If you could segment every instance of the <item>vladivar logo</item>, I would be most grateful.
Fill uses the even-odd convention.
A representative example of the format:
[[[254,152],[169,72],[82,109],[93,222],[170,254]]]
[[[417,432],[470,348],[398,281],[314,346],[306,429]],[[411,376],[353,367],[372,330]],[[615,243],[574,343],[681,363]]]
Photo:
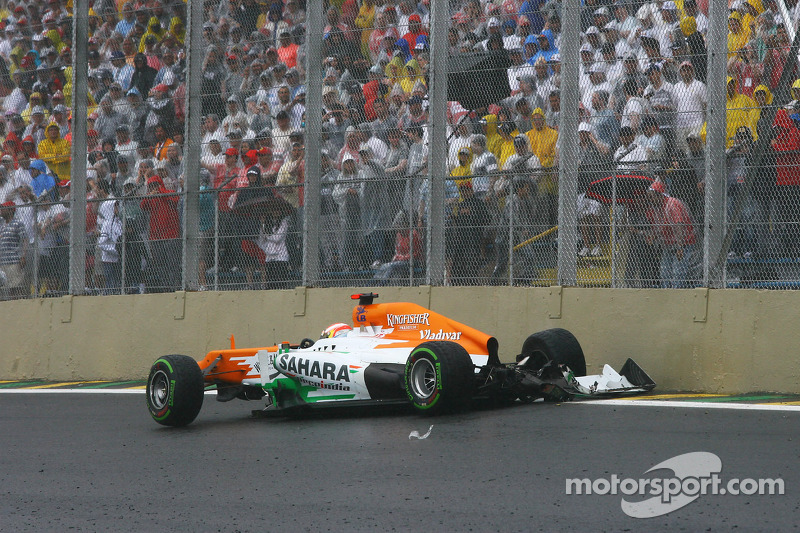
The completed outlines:
[[[728,495],[784,495],[784,480],[780,478],[743,479],[735,478],[726,481],[721,478],[722,464],[720,457],[713,453],[700,451],[687,453],[670,458],[650,468],[639,478],[621,478],[614,473],[610,478],[598,478],[593,480],[586,478],[566,478],[566,495],[622,495],[621,504],[622,511],[627,515],[634,518],[651,518],[661,516],[682,508],[703,496]],[[670,471],[672,474],[658,476],[663,471]]]

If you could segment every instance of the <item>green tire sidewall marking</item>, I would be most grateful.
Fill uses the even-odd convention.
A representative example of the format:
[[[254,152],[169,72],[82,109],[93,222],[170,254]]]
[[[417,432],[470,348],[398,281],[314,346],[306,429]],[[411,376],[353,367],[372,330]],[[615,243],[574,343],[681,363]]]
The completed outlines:
[[[407,379],[413,365],[418,359],[421,353],[429,354],[436,369],[436,374],[437,390],[441,391],[441,381],[440,364],[437,356],[433,351],[426,347],[422,347],[414,350],[411,355],[406,365],[406,373]],[[432,396],[432,401],[423,404],[416,400],[413,395],[409,386],[407,389],[407,395],[414,405],[420,409],[428,409],[434,406],[439,400],[441,396],[440,392]]]
[[[148,389],[147,402],[153,417],[157,422],[165,419],[170,415],[171,411],[170,407],[172,406],[174,388],[175,382],[174,380],[170,380],[170,388],[168,396],[169,400],[166,407],[166,411],[160,416],[158,416],[158,411],[153,410],[150,404],[149,393],[149,389],[151,385],[148,381]],[[163,358],[159,358],[154,364],[154,366],[161,364],[166,366],[171,374],[175,372],[174,371],[169,361]]]
[[[159,363],[163,363],[168,368],[171,373],[175,373],[169,361],[165,359],[161,358],[155,362],[156,366]]]

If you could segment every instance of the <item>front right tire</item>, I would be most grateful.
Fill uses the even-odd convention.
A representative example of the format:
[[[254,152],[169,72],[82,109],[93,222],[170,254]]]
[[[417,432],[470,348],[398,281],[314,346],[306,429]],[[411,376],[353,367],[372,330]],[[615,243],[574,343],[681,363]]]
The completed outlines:
[[[524,341],[518,361],[529,356],[528,366],[534,369],[540,368],[549,361],[559,364],[566,364],[572,371],[575,376],[586,376],[585,358],[581,347],[577,339],[570,331],[560,328],[554,328],[532,334]]]

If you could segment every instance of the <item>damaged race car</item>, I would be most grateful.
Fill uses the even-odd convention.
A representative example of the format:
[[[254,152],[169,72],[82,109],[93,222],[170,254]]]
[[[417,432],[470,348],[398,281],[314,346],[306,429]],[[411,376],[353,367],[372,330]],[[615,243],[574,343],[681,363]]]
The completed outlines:
[[[303,339],[298,345],[285,342],[274,346],[236,349],[232,338],[230,349],[210,351],[200,363],[185,355],[168,355],[158,358],[151,368],[146,386],[147,406],[154,420],[165,426],[183,426],[193,422],[201,409],[206,387],[216,386],[217,401],[266,399],[266,408],[253,411],[253,415],[292,414],[316,408],[343,405],[408,404],[421,413],[438,414],[467,409],[474,401],[486,400],[498,403],[527,402],[539,399],[562,401],[577,395],[594,396],[643,392],[654,389],[655,383],[633,360],[628,359],[618,374],[606,364],[601,374],[587,376],[584,354],[576,338],[566,329],[551,329],[532,334],[524,342],[515,363],[500,363],[497,338],[412,303],[373,303],[377,293],[352,295],[359,300],[352,313],[352,325],[340,323],[328,327],[317,340]]]

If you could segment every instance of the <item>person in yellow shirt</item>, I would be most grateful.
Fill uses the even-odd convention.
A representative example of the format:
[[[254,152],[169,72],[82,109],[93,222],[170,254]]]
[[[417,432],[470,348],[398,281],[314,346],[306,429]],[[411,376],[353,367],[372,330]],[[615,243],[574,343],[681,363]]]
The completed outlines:
[[[529,140],[531,152],[537,156],[543,168],[543,173],[539,181],[538,190],[539,196],[546,211],[545,215],[547,222],[551,225],[556,225],[558,217],[558,178],[554,168],[557,161],[557,149],[558,131],[546,125],[543,109],[537,107],[532,113],[531,118],[532,128],[526,134]]]
[[[45,133],[46,137],[38,144],[38,155],[58,177],[62,181],[66,181],[70,180],[71,165],[71,150],[70,143],[60,136],[60,128],[55,122],[51,122],[47,127]]]
[[[729,77],[727,79],[726,114],[727,119],[726,132],[726,148],[730,148],[733,144],[736,131],[743,126],[747,127],[753,135],[754,141],[757,140],[757,125],[760,114],[760,110],[757,103],[751,98],[738,92],[736,79]]]
[[[508,110],[501,110],[499,115],[490,114],[483,117],[484,127],[484,133],[487,138],[487,147],[495,156],[499,167],[503,168],[507,159],[515,153],[513,138],[520,133],[514,123]]]
[[[539,159],[543,168],[549,168],[554,166],[556,158],[556,143],[558,139],[558,134],[556,130],[546,125],[543,109],[537,107],[531,114],[531,118],[532,128],[526,134],[529,139],[531,150]]]
[[[749,40],[750,33],[748,28],[744,26],[741,14],[737,11],[733,11],[729,16],[728,22],[729,26],[729,33],[727,38],[728,54],[728,59],[735,57],[739,50],[745,46]]]
[[[361,5],[359,12],[355,20],[355,26],[361,29],[361,53],[366,58],[370,58],[370,55],[368,46],[370,37],[375,26],[376,12],[375,0],[364,0]]]
[[[451,171],[450,175],[454,180],[457,186],[462,186],[460,185],[471,178],[471,173],[472,153],[469,147],[461,147],[458,152],[458,163]]]
[[[165,28],[162,28],[159,19],[155,17],[151,17],[149,21],[147,31],[142,36],[139,43],[139,52],[144,53],[146,49],[145,45],[147,38],[151,35],[155,36],[157,42],[163,38],[166,32]]]

